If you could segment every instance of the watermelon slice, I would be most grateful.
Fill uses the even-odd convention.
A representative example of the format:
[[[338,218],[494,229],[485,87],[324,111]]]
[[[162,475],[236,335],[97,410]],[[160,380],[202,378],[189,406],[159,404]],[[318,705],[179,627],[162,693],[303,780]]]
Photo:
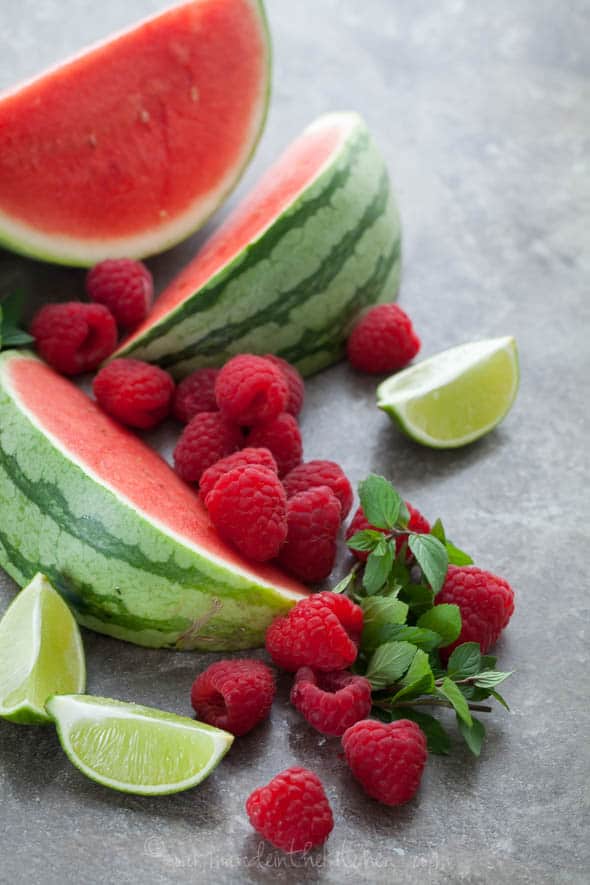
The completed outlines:
[[[371,304],[396,298],[400,273],[400,223],[385,164],[361,117],[352,113],[334,113],[319,118],[286,151],[249,196],[160,297],[147,321],[124,343],[117,353],[156,362],[180,378],[200,366],[220,365],[232,355],[241,352],[277,353],[308,375],[341,358],[350,327],[361,310]]]
[[[99,45],[0,97],[0,243],[15,251],[58,263],[87,266],[108,257],[144,257],[174,245],[202,225],[234,186],[252,154],[263,127],[269,95],[270,48],[262,0],[194,0],[176,6]]]
[[[32,355],[14,351],[0,353],[0,564],[22,586],[39,570],[45,573],[69,603],[80,623],[97,631],[147,646],[171,646],[178,649],[231,650],[262,645],[266,628],[276,615],[286,612],[307,590],[271,566],[252,565],[223,543],[213,529],[196,495],[182,483],[161,457],[102,413],[91,399]]]

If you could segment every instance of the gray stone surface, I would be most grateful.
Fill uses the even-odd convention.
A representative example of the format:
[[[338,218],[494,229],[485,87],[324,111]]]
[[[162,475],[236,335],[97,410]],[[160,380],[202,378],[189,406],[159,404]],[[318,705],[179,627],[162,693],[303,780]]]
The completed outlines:
[[[266,134],[238,196],[301,127],[322,111],[352,107],[364,113],[384,150],[399,195],[405,232],[405,267],[401,297],[422,336],[424,355],[472,338],[513,333],[519,340],[523,384],[514,410],[497,432],[460,452],[430,452],[402,438],[373,404],[374,382],[339,366],[309,381],[303,425],[307,456],[337,458],[356,483],[370,468],[387,474],[426,514],[444,516],[450,532],[484,566],[506,576],[517,590],[517,611],[498,649],[502,667],[517,672],[506,688],[513,712],[494,712],[482,758],[475,760],[459,747],[449,758],[431,758],[418,799],[400,810],[389,810],[366,799],[349,779],[335,745],[309,730],[287,705],[288,686],[284,681],[270,723],[238,742],[225,762],[202,787],[182,795],[150,800],[112,793],[86,780],[61,753],[53,730],[0,725],[0,881],[5,883],[212,882],[580,883],[589,881],[588,831],[587,560],[588,528],[588,305],[590,5],[584,0],[438,0],[268,0],[275,47],[274,100]],[[158,0],[3,0],[0,4],[0,88],[165,3]],[[245,818],[243,803],[251,789],[294,762],[320,772],[335,810],[336,827],[326,849],[294,863],[260,846]],[[144,650],[85,632],[90,691],[187,713],[190,684],[208,657]],[[22,282],[36,298],[76,296],[80,291],[82,274],[37,265],[0,252],[0,285]],[[202,235],[150,263],[162,285],[203,239]],[[0,604],[4,608],[15,588],[4,575],[0,578]]]

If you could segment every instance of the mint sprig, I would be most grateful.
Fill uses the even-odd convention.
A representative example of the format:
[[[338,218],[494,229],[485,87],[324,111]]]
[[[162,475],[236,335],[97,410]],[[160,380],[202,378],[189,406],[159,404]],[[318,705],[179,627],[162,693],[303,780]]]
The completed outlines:
[[[22,313],[23,303],[23,295],[19,290],[3,299],[0,303],[0,350],[4,348],[17,347],[29,344],[35,339],[19,327]]]
[[[339,582],[333,591],[347,594],[363,607],[364,624],[355,671],[368,677],[373,689],[373,715],[385,721],[408,718],[418,723],[425,733],[430,753],[448,753],[451,745],[450,736],[438,718],[424,710],[430,706],[434,711],[446,708],[455,713],[458,733],[472,753],[480,755],[485,735],[485,727],[472,713],[491,713],[490,699],[508,708],[506,702],[497,689],[512,673],[496,669],[496,657],[482,654],[478,643],[462,643],[447,657],[438,653],[455,642],[462,631],[461,614],[458,606],[444,603],[436,605],[436,596],[444,583],[449,564],[466,565],[473,563],[471,557],[448,539],[442,521],[438,518],[427,535],[408,529],[409,513],[403,498],[384,477],[372,474],[358,486],[361,504],[371,528],[356,533],[347,542],[351,549],[368,554],[365,563],[357,562],[349,574]]]

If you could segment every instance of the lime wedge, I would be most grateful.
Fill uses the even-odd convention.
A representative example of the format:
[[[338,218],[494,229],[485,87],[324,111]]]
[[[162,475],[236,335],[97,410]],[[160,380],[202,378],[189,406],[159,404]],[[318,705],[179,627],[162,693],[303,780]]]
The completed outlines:
[[[55,722],[62,747],[72,763],[91,779],[115,790],[142,795],[163,795],[189,789],[204,780],[228,751],[233,741],[232,734],[188,718],[131,703],[84,695],[55,695],[47,703],[47,710]]]
[[[68,607],[44,575],[38,573],[28,586],[19,593],[6,611],[0,623],[0,716],[21,724],[43,724],[52,721],[44,708],[48,697],[57,692],[84,692],[86,678],[84,652],[78,627]]]
[[[518,357],[516,343],[512,336],[478,341],[454,347],[408,368],[386,379],[377,389],[377,405],[394,419],[409,436],[419,443],[436,448],[455,448],[474,441],[494,428],[507,414],[515,399],[519,382]]]

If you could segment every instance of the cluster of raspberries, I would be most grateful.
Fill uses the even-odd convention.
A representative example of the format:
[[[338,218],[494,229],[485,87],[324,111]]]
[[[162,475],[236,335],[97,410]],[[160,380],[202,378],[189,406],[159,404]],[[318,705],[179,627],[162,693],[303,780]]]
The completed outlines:
[[[348,669],[356,660],[363,624],[363,610],[346,597],[326,591],[311,596],[299,602],[285,615],[275,620],[267,630],[266,647],[275,665],[295,674],[291,692],[291,702],[313,728],[326,736],[340,737],[345,758],[352,774],[371,797],[387,805],[399,805],[411,799],[418,788],[427,757],[426,742],[423,731],[408,719],[386,724],[368,718],[371,708],[371,686],[366,677],[355,675]],[[276,847],[286,851],[296,851],[322,844],[333,829],[332,811],[318,775],[304,768],[292,767],[278,774],[267,785],[254,790],[245,803],[253,827]],[[216,662],[198,676],[192,688],[191,701],[199,719],[242,736],[268,716],[275,693],[275,682],[272,670],[260,660],[236,659]]]
[[[243,354],[232,358],[219,370],[204,369],[196,371],[178,385],[174,402],[174,414],[182,420],[188,421],[174,450],[174,469],[183,480],[198,487],[201,498],[218,533],[250,560],[261,562],[275,559],[285,569],[303,581],[318,582],[326,578],[332,570],[336,556],[338,532],[352,505],[353,494],[350,482],[336,462],[318,460],[302,463],[303,445],[297,418],[302,407],[304,396],[303,380],[295,368],[278,357]]]
[[[386,805],[397,806],[414,798],[428,757],[425,736],[417,724],[404,718],[387,724],[371,718],[371,685],[367,679],[350,671],[357,657],[363,625],[363,610],[345,596],[326,591],[309,596],[271,624],[266,633],[266,648],[276,666],[294,675],[290,696],[291,703],[315,730],[329,737],[340,737],[344,758],[353,776],[370,797]],[[255,790],[246,801],[246,810],[253,827],[274,846],[290,853],[320,845],[327,839],[334,825],[331,807],[319,777],[307,768],[293,767],[278,773],[269,783]],[[274,671],[260,660],[238,659],[217,661],[196,678],[190,698],[199,719],[238,735],[246,734],[269,715],[275,694]],[[436,603],[452,602],[460,606],[463,622],[462,634],[451,648],[463,642],[476,641],[485,653],[498,638],[514,611],[514,594],[507,581],[475,567],[449,567],[445,582]]]

